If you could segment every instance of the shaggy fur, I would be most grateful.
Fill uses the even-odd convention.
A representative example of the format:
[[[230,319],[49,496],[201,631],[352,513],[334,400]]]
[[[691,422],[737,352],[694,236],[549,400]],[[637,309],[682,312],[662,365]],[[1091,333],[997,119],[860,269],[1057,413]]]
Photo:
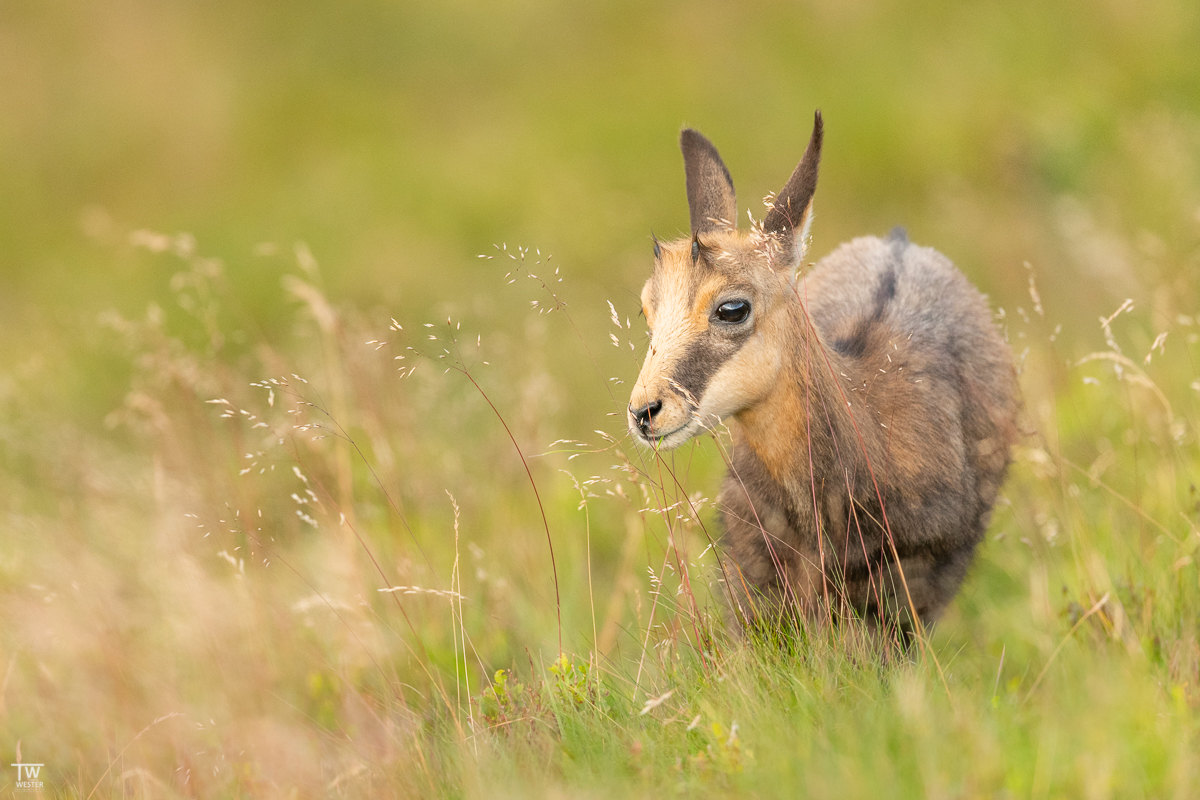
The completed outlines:
[[[739,231],[728,221],[735,209],[733,185],[715,147],[693,130],[683,134],[693,232],[691,238],[656,245],[655,268],[641,298],[652,336],[649,351],[631,398],[630,428],[639,439],[663,450],[725,422],[732,433],[731,467],[720,492],[730,605],[740,623],[763,621],[794,609],[811,616],[852,612],[875,622],[934,621],[958,590],[987,525],[1017,434],[1018,395],[1010,350],[992,323],[987,301],[942,254],[910,243],[901,230],[884,239],[866,236],[842,245],[801,278],[795,276],[806,245],[822,137],[820,115],[803,159],[759,229]],[[745,320],[722,319],[737,314],[738,302],[750,305]]]

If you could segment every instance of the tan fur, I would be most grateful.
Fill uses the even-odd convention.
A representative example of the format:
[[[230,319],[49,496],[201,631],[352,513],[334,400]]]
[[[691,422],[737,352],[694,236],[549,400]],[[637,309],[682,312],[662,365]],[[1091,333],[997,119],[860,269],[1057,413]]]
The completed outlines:
[[[641,296],[651,335],[649,351],[630,400],[630,431],[647,443],[668,450],[724,421],[732,432],[731,468],[720,493],[731,605],[740,621],[762,620],[794,608],[805,613],[849,611],[879,621],[934,620],[956,592],[983,533],[1015,442],[1018,399],[1010,351],[991,322],[986,301],[942,255],[895,235],[886,240],[866,236],[843,245],[799,280],[796,269],[805,244],[804,227],[809,223],[822,135],[819,115],[806,156],[783,191],[789,202],[767,213],[773,228],[742,231],[711,221],[707,209],[733,206],[732,181],[711,144],[694,132],[685,132],[685,156],[717,163],[689,164],[689,175],[704,175],[703,195],[689,196],[693,220],[707,220],[690,238],[658,245],[654,271]],[[750,304],[746,321],[728,322],[741,303]]]

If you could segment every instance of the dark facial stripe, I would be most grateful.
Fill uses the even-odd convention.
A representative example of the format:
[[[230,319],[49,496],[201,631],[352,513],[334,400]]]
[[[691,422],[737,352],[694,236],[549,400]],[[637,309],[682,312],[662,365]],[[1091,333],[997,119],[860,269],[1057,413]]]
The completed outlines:
[[[730,332],[711,327],[690,345],[676,366],[673,377],[672,389],[694,405],[698,405],[711,379],[726,361],[738,352],[753,332],[751,324],[747,324]]]

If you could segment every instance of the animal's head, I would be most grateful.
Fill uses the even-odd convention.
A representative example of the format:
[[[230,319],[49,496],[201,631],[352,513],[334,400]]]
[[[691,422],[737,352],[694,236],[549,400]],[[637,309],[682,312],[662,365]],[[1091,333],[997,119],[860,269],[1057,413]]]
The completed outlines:
[[[761,225],[742,232],[736,228],[736,199],[732,180],[715,147],[698,132],[686,128],[681,135],[692,236],[677,241],[654,244],[654,269],[641,294],[642,309],[650,329],[649,351],[629,402],[629,428],[644,443],[668,450],[759,402],[771,391],[781,369],[792,284],[806,245],[822,139],[822,119],[817,111],[812,136],[801,161],[773,203]]]

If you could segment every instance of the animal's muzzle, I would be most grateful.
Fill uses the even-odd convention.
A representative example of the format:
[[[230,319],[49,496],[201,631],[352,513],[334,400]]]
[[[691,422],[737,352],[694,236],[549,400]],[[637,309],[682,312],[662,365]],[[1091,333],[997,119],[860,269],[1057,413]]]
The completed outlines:
[[[635,425],[645,438],[651,438],[655,431],[655,418],[661,411],[663,407],[662,401],[657,399],[648,403],[639,409],[629,408],[629,413]]]

